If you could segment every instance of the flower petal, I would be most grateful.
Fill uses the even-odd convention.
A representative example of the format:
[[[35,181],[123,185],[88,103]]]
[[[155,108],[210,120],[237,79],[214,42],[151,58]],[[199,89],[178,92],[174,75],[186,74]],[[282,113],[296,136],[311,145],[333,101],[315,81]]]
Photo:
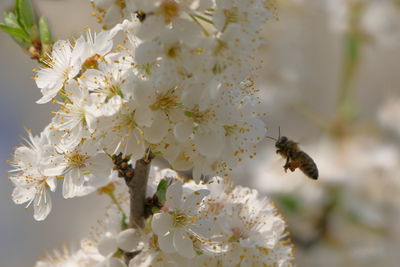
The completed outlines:
[[[199,221],[195,221],[191,226],[190,224],[190,230],[197,235],[198,235],[204,238],[210,238],[214,233],[215,225],[209,220],[197,220]]]
[[[195,213],[198,209],[204,197],[206,197],[210,192],[209,190],[205,189],[201,189],[194,192],[187,196],[186,200],[184,203],[182,208],[185,213]]]
[[[178,228],[174,233],[173,240],[173,244],[177,251],[177,253],[186,258],[193,258],[197,255],[193,248],[193,244],[192,241],[189,237],[184,229]]]
[[[51,210],[52,206],[51,198],[49,192],[45,189],[44,185],[36,195],[34,201],[34,219],[38,221],[42,221],[43,220],[47,217]]]
[[[182,186],[181,182],[177,181],[176,181],[168,187],[166,194],[166,201],[167,207],[174,210],[178,210],[181,208],[182,202],[181,197],[182,199]]]
[[[158,243],[161,250],[167,253],[175,253],[176,251],[176,250],[173,244],[173,233],[170,233],[164,236],[158,236]]]
[[[106,257],[107,256],[113,253],[118,249],[116,237],[109,232],[107,232],[101,239],[98,246],[98,250],[100,254]]]
[[[178,122],[174,128],[174,134],[178,141],[181,142],[185,142],[189,138],[193,131],[193,127],[194,127],[193,123],[191,120],[187,120],[187,121],[179,123]]]
[[[152,228],[155,233],[160,236],[163,236],[169,232],[172,227],[173,219],[171,215],[167,213],[163,212],[162,213],[158,213],[154,214],[152,221]]]
[[[125,251],[131,252],[140,250],[142,246],[142,237],[139,230],[137,230],[130,228],[119,233],[117,237],[117,243],[119,248]]]

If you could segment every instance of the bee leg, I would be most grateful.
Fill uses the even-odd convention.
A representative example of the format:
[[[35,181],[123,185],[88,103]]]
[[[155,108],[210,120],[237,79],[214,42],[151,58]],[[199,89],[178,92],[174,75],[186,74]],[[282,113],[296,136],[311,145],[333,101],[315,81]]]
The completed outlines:
[[[285,165],[283,167],[285,171],[286,173],[287,171],[287,169],[290,168],[291,164],[290,165],[289,157],[287,157]]]
[[[297,161],[291,161],[289,164],[288,168],[293,172],[302,165],[301,164],[301,163]]]

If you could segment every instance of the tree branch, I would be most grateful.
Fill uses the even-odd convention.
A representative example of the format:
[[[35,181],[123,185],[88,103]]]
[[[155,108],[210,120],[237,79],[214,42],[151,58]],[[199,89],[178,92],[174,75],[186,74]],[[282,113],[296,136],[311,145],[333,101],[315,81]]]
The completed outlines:
[[[147,160],[145,159],[141,159],[136,161],[134,174],[132,178],[126,181],[127,185],[129,189],[130,197],[130,212],[129,227],[132,228],[144,227],[144,214],[145,204],[146,190],[150,168],[151,163],[151,159]]]
[[[114,170],[118,170],[118,176],[124,179],[129,189],[130,199],[130,215],[128,224],[128,228],[144,228],[144,222],[146,214],[146,190],[151,163],[153,155],[150,151],[145,157],[136,161],[135,167],[134,169],[130,163],[129,165],[130,156],[125,156],[125,158],[121,152],[117,155],[112,155],[112,159],[114,164]],[[139,250],[134,252],[128,252],[124,253],[125,262],[128,264],[131,259],[141,252]]]

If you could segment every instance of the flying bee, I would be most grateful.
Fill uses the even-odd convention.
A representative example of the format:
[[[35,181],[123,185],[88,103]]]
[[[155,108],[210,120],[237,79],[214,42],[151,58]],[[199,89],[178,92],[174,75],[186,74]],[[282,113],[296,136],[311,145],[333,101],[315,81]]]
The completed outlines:
[[[279,129],[279,135],[278,139],[271,137],[267,136],[267,137],[276,141],[275,146],[277,148],[276,153],[280,154],[284,158],[286,158],[286,162],[283,167],[286,173],[288,168],[293,172],[298,168],[308,177],[312,179],[317,180],[319,175],[317,166],[312,158],[306,153],[299,148],[298,143],[288,139],[286,136],[280,136],[280,127]]]

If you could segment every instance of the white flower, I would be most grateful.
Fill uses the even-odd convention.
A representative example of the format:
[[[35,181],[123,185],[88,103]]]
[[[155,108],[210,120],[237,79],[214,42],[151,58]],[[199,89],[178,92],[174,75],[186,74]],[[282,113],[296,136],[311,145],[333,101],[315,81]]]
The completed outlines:
[[[87,59],[94,56],[105,56],[109,52],[110,52],[113,47],[113,39],[117,33],[121,30],[121,26],[119,24],[111,30],[107,31],[101,31],[99,34],[93,33],[90,29],[87,31],[86,40],[82,35],[77,39],[75,44],[74,51],[80,58],[83,63]]]
[[[399,30],[400,32],[400,22],[399,17],[400,11],[398,7],[395,2],[391,1],[373,1],[368,4],[363,13],[361,20],[361,25],[364,31],[371,36],[378,42],[376,43],[389,46],[393,46],[397,44],[399,40],[398,35]]]
[[[64,175],[63,192],[64,198],[70,198],[89,194],[98,188],[109,183],[112,177],[111,172],[113,165],[112,161],[109,156],[97,147],[97,143],[94,141],[89,139],[76,147],[72,150],[59,150],[63,157],[58,157],[60,168],[65,169]]]
[[[389,129],[394,130],[400,137],[400,97],[397,96],[389,99],[384,102],[381,106],[378,112],[378,118],[380,123],[385,127]]]
[[[50,254],[46,255],[46,257],[36,262],[35,267],[76,267],[74,266],[90,267],[95,266],[105,259],[104,257],[98,253],[95,246],[96,244],[89,240],[82,240],[80,249],[76,250],[64,246],[62,251],[60,250],[54,250],[52,255]]]
[[[136,160],[141,158],[144,156],[146,149],[146,143],[144,139],[144,132],[138,125],[135,120],[134,102],[130,101],[123,104],[119,112],[112,116],[101,119],[96,130],[96,135],[103,149],[110,154],[117,154],[120,152],[126,155],[131,155],[131,160]]]
[[[53,49],[50,61],[46,62],[48,68],[43,68],[37,72],[35,78],[37,86],[40,88],[43,95],[43,97],[36,102],[40,104],[46,103],[56,96],[61,88],[79,73],[81,66],[81,60],[79,56],[76,52],[72,47],[69,41],[60,40],[53,45]]]
[[[225,186],[221,186],[217,177],[208,187],[214,192],[206,200],[207,205],[203,211],[207,217],[213,218],[221,235],[215,238],[216,243],[204,244],[204,249],[216,253],[216,256],[205,260],[208,262],[221,263],[225,266],[257,266],[278,264],[285,263],[290,265],[290,261],[292,253],[291,248],[282,241],[285,237],[285,223],[282,218],[276,215],[276,211],[269,199],[265,198],[260,198],[257,191],[238,186],[233,189]],[[224,187],[226,189],[221,192]]]
[[[95,15],[100,23],[103,24],[103,28],[107,29],[112,27],[118,23],[122,21],[123,18],[130,18],[132,12],[137,10],[133,4],[133,0],[122,0],[118,1],[110,0],[91,0],[92,5],[97,12]]]
[[[13,171],[18,173],[10,177],[10,179],[15,186],[12,195],[12,199],[16,204],[20,204],[28,202],[27,207],[33,202],[34,208],[34,218],[39,221],[45,219],[50,212],[52,207],[51,197],[48,191],[55,191],[56,187],[56,176],[61,174],[63,170],[57,167],[53,160],[56,156],[54,148],[49,142],[47,135],[47,132],[42,132],[40,137],[33,137],[29,131],[29,137],[28,146],[22,146],[17,148],[15,152],[12,164],[15,168]]]
[[[110,116],[115,114],[120,108],[124,98],[129,99],[131,88],[133,86],[129,77],[130,72],[132,62],[129,56],[117,53],[115,54],[108,54],[98,65],[98,69],[88,69],[79,80],[83,89],[95,94],[98,99],[97,107],[99,115]]]
[[[212,232],[212,223],[208,220],[200,219],[198,216],[198,211],[202,204],[203,198],[210,192],[206,189],[198,190],[186,196],[182,195],[182,184],[179,182],[175,182],[169,186],[166,193],[166,206],[162,209],[161,213],[157,213],[153,216],[152,225],[152,229],[158,236],[158,242],[160,249],[167,253],[177,253],[183,257],[188,258],[193,258],[196,254],[191,237],[197,240],[202,240],[211,236]]]
[[[97,115],[96,101],[99,100],[95,97],[90,95],[88,91],[80,87],[79,83],[73,80],[65,87],[65,95],[67,99],[63,104],[58,112],[55,113],[52,124],[52,129],[62,132],[63,137],[62,144],[68,148],[73,148],[80,142],[82,138],[94,132],[96,126],[95,125],[97,121],[96,115]]]

